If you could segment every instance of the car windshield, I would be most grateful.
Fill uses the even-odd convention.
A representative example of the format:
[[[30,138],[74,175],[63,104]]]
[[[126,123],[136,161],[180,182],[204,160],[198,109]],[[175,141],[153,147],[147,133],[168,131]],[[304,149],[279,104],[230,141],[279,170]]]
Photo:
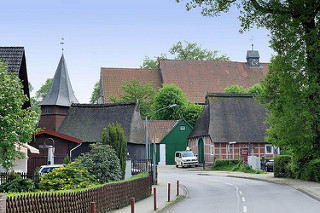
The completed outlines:
[[[183,152],[182,155],[182,157],[194,157],[194,156],[193,152]]]

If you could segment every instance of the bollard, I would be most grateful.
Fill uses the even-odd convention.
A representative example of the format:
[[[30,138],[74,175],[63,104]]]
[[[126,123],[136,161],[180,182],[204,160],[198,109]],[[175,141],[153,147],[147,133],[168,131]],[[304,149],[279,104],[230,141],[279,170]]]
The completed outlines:
[[[135,198],[133,197],[131,197],[131,213],[134,213],[134,210],[135,206],[134,208],[135,202]]]
[[[170,202],[170,188],[171,184],[172,183],[168,182],[168,202]]]
[[[177,196],[179,196],[179,181],[177,181]]]
[[[156,195],[156,188],[154,188],[154,210],[156,211],[157,210],[157,206]]]
[[[96,212],[95,209],[95,202],[91,202],[90,205],[90,213],[95,213]]]

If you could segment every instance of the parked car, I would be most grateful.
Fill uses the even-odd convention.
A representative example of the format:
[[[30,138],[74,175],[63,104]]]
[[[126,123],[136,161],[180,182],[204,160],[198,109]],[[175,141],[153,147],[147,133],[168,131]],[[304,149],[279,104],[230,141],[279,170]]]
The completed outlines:
[[[38,172],[39,175],[42,175],[48,173],[57,168],[62,167],[63,164],[55,164],[53,165],[44,165],[40,166],[40,168]]]
[[[181,166],[181,167],[190,166],[190,167],[192,166],[194,167],[198,165],[198,160],[197,158],[192,151],[177,151],[175,154],[175,163],[176,167]]]
[[[273,169],[274,159],[262,159],[261,164],[261,169],[264,171],[269,172],[273,172]]]

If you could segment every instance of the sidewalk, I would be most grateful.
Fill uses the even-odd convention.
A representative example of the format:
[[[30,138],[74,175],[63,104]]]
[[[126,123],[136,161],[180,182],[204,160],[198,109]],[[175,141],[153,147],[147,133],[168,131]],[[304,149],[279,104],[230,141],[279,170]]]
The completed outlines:
[[[179,188],[179,195],[183,195],[181,196],[177,196],[177,183],[170,183],[170,202],[168,202],[168,186],[167,188],[168,183],[162,180],[158,180],[158,185],[154,186],[152,186],[152,192],[151,196],[135,203],[135,213],[151,213],[160,212],[158,213],[164,212],[169,208],[170,208],[184,199],[187,195],[187,190],[184,186],[180,185]],[[112,211],[112,213],[131,213],[131,205],[128,206],[121,209]],[[157,209],[158,210],[154,211],[154,188],[156,188],[157,200]]]

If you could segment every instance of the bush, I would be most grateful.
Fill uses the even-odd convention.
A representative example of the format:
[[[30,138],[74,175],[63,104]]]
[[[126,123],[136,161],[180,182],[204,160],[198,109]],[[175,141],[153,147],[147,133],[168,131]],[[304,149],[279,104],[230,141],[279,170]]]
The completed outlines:
[[[101,143],[97,143],[90,146],[92,147],[92,148],[90,152],[86,153],[82,156],[78,157],[77,161],[79,161],[82,165],[86,167],[91,174],[94,175],[95,179],[99,179],[101,183],[106,183],[112,181],[117,181],[121,179],[121,171],[120,162],[115,152],[112,148],[111,146],[102,144]]]
[[[87,169],[78,162],[73,162],[70,164],[57,168],[49,173],[41,176],[41,180],[39,184],[39,188],[42,190],[62,190],[82,188],[87,188],[99,182],[89,173]]]
[[[216,159],[215,162],[214,166],[218,166],[217,167],[226,165],[237,164],[238,164],[242,161],[239,159]]]
[[[292,157],[289,155],[279,155],[274,158],[274,177],[285,177],[289,178],[293,177],[293,172],[292,174],[291,167]]]
[[[32,192],[35,190],[34,183],[31,179],[23,179],[20,174],[12,172],[9,173],[8,181],[1,184],[0,187],[0,192]]]
[[[316,159],[311,161],[307,163],[306,163],[303,169],[302,176],[301,178],[304,180],[320,182],[320,159]]]

